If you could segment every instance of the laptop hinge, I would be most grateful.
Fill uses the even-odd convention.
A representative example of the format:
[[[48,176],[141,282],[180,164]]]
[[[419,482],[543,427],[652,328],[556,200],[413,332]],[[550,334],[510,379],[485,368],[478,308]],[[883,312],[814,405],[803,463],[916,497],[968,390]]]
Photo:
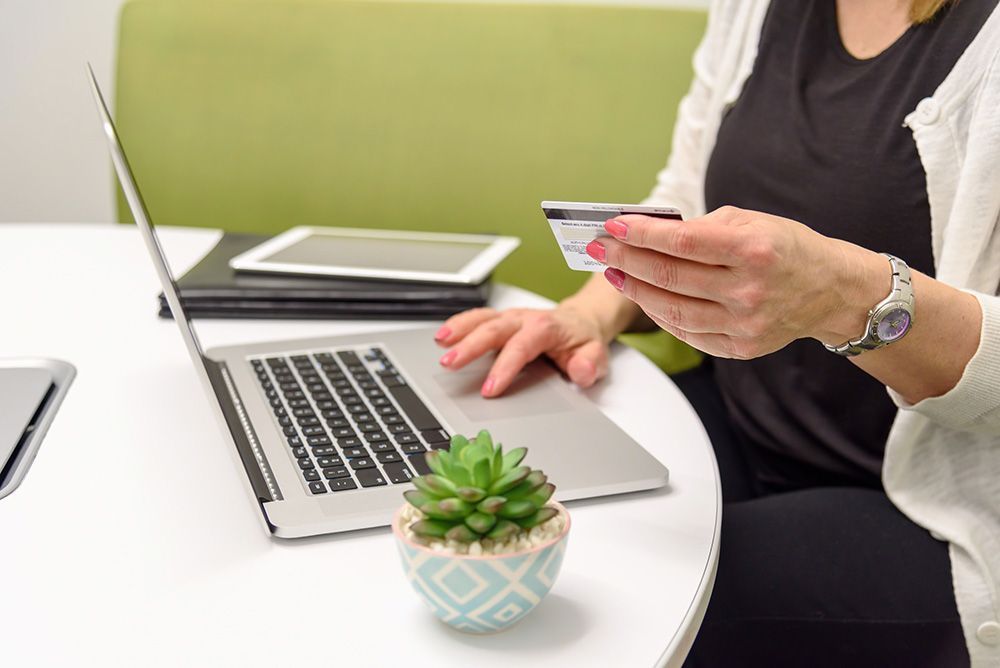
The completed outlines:
[[[247,415],[244,406],[226,365],[209,359],[205,358],[208,374],[214,390],[218,396],[230,399],[219,402],[220,406],[255,495],[261,503],[283,499],[282,494],[258,439]]]

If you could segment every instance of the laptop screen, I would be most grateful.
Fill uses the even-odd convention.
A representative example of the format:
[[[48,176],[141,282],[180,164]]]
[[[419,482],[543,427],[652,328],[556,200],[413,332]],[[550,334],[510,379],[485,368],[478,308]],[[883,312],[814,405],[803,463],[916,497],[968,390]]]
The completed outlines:
[[[103,129],[107,139],[115,171],[137,226],[153,261],[168,305],[179,327],[187,349],[199,368],[205,372],[203,380],[211,386],[206,358],[189,318],[180,300],[177,285],[158,239],[126,157],[116,130],[93,71],[88,63],[89,79],[102,121]]]

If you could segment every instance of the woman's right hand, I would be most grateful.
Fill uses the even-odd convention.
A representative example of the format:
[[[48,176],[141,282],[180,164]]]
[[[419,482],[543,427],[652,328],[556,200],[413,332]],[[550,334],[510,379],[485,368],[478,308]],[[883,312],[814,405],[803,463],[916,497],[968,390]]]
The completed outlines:
[[[447,320],[434,337],[439,345],[450,348],[440,359],[440,364],[447,369],[459,369],[492,351],[500,350],[480,391],[484,397],[496,397],[506,391],[521,370],[540,355],[547,355],[577,386],[588,387],[607,374],[609,337],[605,334],[598,319],[584,311],[564,304],[552,309],[513,309],[502,311],[486,308],[473,309],[456,315]]]

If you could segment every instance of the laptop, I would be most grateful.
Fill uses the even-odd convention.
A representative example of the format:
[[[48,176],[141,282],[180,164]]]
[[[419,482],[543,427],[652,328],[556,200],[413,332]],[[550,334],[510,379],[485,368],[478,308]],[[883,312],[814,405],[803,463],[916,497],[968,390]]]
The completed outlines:
[[[472,435],[485,428],[508,447],[529,447],[528,464],[544,471],[557,486],[556,497],[562,501],[663,487],[669,477],[666,469],[542,359],[526,367],[503,398],[484,400],[478,393],[492,360],[484,358],[457,372],[446,371],[436,363],[441,352],[433,340],[434,327],[357,335],[265,342],[204,350],[179,298],[177,288],[92,70],[88,67],[91,86],[102,120],[116,174],[156,270],[166,298],[211,405],[244,470],[248,489],[254,498],[267,531],[276,537],[293,538],[388,525],[413,477],[430,472],[423,457],[429,450],[447,448],[451,434]]]

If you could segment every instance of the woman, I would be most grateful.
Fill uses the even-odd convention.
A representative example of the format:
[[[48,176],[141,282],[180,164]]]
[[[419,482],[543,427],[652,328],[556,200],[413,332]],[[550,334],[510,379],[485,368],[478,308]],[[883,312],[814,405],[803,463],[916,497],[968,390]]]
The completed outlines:
[[[438,333],[444,367],[457,369],[492,350],[500,350],[481,393],[496,398],[530,359],[547,354],[581,387],[606,375],[608,342],[627,328],[656,325],[712,356],[708,365],[676,379],[705,422],[719,461],[725,503],[719,570],[706,618],[688,659],[689,665],[942,665],[1000,666],[1000,228],[1000,14],[994,0],[720,0],[713,3],[706,34],[695,56],[695,80],[680,109],[671,155],[648,202],[681,207],[688,219],[683,224],[631,215],[607,221],[608,238],[593,242],[587,252],[609,268],[553,310],[471,311],[450,318]]]

